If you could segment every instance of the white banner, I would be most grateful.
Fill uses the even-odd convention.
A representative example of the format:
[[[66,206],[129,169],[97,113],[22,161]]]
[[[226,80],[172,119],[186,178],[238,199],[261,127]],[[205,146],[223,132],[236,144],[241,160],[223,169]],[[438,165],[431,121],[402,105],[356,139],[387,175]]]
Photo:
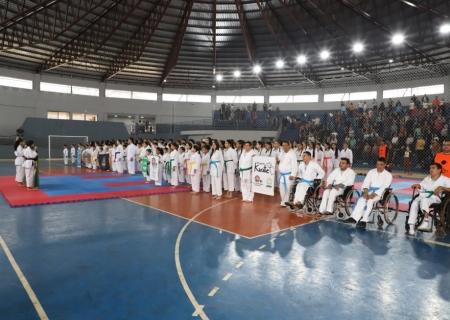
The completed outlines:
[[[252,182],[252,191],[256,193],[264,194],[274,196],[275,176],[275,157],[269,157],[255,156],[253,159]]]
[[[149,159],[148,169],[149,175],[151,180],[158,181],[159,181],[161,177],[159,177],[160,172],[159,167],[161,165],[159,162],[159,158],[156,156],[150,156]]]

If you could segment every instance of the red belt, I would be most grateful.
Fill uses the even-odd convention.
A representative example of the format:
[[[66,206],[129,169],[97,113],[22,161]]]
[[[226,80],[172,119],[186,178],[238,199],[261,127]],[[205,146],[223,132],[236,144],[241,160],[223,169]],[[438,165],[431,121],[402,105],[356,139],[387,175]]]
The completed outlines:
[[[323,163],[324,171],[327,172],[328,170],[328,159],[333,159],[330,157],[325,157],[324,160],[324,165]]]

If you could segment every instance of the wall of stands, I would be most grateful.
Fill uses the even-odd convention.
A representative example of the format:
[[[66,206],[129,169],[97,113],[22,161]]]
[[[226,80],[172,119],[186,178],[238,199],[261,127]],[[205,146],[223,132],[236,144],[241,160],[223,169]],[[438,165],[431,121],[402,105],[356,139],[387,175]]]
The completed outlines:
[[[153,87],[141,84],[123,84],[112,81],[103,82],[52,74],[38,74],[16,69],[0,68],[0,76],[17,78],[33,81],[33,90],[11,88],[7,86],[0,86],[0,135],[12,135],[26,117],[46,118],[49,111],[96,114],[99,121],[106,121],[109,115],[116,113],[135,114],[135,120],[139,120],[141,115],[154,117],[157,124],[171,124],[211,119],[213,111],[219,109],[222,102],[216,101],[216,96],[263,96],[268,103],[270,96],[306,95],[318,95],[318,102],[298,103],[274,103],[273,108],[279,107],[283,111],[292,110],[313,111],[338,110],[340,101],[324,102],[324,94],[334,94],[377,91],[377,101],[388,101],[383,96],[383,91],[392,89],[438,85],[443,84],[445,89],[444,93],[437,96],[450,100],[450,84],[449,77],[439,74],[417,68],[401,72],[384,73],[382,81],[371,80],[363,76],[356,76],[352,78],[335,79],[324,81],[319,84],[304,83],[264,88],[226,91],[222,90],[201,90]],[[55,83],[76,86],[99,88],[99,97],[40,91],[40,82]],[[112,98],[104,97],[107,90],[123,90],[143,92],[153,92],[157,94],[157,101],[144,100]],[[163,94],[211,95],[211,102],[184,102],[162,101]],[[403,105],[408,105],[410,96],[392,99],[399,99]],[[235,103],[235,107],[246,107],[249,103]],[[258,109],[262,109],[263,105],[259,104]],[[430,94],[430,99],[435,95]]]

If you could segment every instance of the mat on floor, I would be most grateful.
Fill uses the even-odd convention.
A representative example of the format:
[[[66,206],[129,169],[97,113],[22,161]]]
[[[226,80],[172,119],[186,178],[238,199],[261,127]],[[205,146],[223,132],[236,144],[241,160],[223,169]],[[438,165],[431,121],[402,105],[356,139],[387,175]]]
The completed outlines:
[[[189,190],[183,187],[173,189],[171,186],[156,186],[153,184],[146,184],[143,179],[142,175],[121,175],[111,173],[95,176],[86,174],[76,175],[67,175],[47,176],[41,175],[40,180],[40,188],[36,191],[29,191],[24,187],[19,187],[14,180],[15,176],[0,177],[0,191],[5,199],[11,207],[16,207],[84,201],[139,196],[183,192],[187,192]]]

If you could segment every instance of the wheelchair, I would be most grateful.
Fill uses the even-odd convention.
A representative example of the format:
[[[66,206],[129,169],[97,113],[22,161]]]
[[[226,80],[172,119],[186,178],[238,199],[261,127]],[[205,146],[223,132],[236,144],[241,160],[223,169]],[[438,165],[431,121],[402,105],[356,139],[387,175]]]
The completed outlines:
[[[441,203],[435,203],[430,205],[429,216],[433,219],[433,223],[429,231],[419,230],[422,232],[433,232],[433,224],[435,227],[435,236],[438,238],[443,238],[446,234],[450,234],[450,216],[449,212],[450,208],[450,193],[444,191],[440,197]],[[410,225],[408,224],[409,214],[413,202],[419,195],[418,190],[414,188],[411,201],[409,203],[408,215],[406,216],[405,225],[405,230],[408,232],[410,229]],[[415,228],[421,225],[424,219],[424,213],[419,209],[417,220],[415,224]]]
[[[323,191],[323,187],[321,187],[322,179],[315,179],[312,186],[309,187],[306,193],[305,198],[302,204],[305,212],[309,214],[313,213],[318,210],[322,195]],[[297,186],[301,181],[301,178],[296,178],[289,197],[289,201],[292,202],[294,201],[295,194]],[[298,209],[292,209],[288,206],[288,210],[294,212]]]
[[[337,219],[342,220],[350,216],[352,212],[347,208],[352,208],[357,199],[360,197],[359,191],[355,189],[353,185],[344,187],[343,193],[337,196],[334,202],[333,209],[333,214],[335,214]]]
[[[399,204],[398,197],[392,192],[392,188],[386,188],[381,197],[378,201],[373,204],[372,212],[371,213],[372,217],[372,221],[367,222],[374,224],[375,214],[377,217],[377,226],[380,227],[384,226],[384,221],[389,225],[393,224],[397,218],[398,214]],[[353,201],[353,197],[349,203],[345,202],[345,211],[349,217],[351,215],[355,207],[358,200],[362,197],[362,193],[359,195],[360,196]],[[382,214],[385,217],[383,222],[382,216]]]

